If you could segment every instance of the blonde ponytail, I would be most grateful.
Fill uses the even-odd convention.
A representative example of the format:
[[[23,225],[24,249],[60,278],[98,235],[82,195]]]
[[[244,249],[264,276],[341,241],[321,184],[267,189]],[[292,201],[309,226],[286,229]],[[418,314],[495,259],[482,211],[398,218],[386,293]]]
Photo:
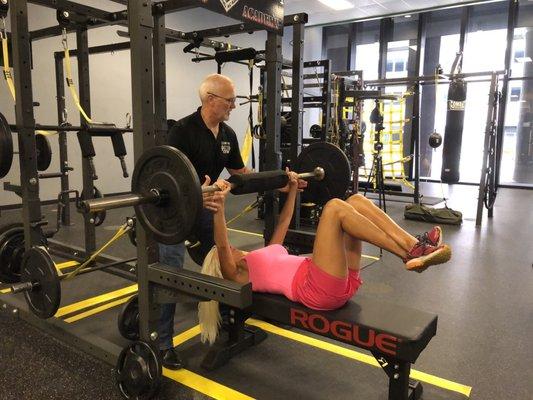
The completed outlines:
[[[210,346],[214,343],[218,335],[219,328],[221,324],[221,316],[219,310],[219,302],[211,300],[209,301],[199,302],[198,309],[198,315],[201,332],[201,339],[202,343],[209,342]],[[201,273],[212,276],[222,278],[221,268],[216,247],[214,245],[207,255],[202,266]]]

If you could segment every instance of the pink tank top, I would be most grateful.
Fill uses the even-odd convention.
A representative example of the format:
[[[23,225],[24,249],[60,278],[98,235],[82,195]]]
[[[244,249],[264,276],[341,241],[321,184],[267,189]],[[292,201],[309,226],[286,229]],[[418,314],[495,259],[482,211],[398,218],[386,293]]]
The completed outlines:
[[[293,295],[292,286],[293,279],[302,263],[306,260],[305,257],[290,255],[282,245],[274,244],[248,253],[244,258],[248,266],[249,276],[253,291],[278,294],[282,294],[294,302],[296,297]]]

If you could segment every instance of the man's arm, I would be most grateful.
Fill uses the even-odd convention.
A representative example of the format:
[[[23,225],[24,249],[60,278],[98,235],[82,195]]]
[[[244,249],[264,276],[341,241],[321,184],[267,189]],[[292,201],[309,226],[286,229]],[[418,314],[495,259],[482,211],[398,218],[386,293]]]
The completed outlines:
[[[230,174],[231,175],[238,174],[242,174],[251,173],[252,171],[252,170],[246,167],[242,167],[244,168],[236,169],[227,168],[227,170]]]

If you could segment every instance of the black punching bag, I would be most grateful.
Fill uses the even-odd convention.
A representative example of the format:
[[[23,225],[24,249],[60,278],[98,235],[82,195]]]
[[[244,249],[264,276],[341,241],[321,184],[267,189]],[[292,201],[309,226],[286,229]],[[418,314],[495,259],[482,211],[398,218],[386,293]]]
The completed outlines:
[[[448,94],[446,123],[444,135],[443,155],[441,177],[442,182],[447,183],[457,183],[459,180],[459,170],[464,119],[466,98],[467,86],[466,82],[461,79],[453,79],[450,84]]]

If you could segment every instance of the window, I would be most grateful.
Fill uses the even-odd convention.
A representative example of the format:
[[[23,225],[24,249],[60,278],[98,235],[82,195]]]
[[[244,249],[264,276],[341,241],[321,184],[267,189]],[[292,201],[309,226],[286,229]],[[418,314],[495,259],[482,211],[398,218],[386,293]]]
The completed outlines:
[[[405,62],[403,61],[398,61],[396,62],[395,63],[395,72],[404,72],[405,70]]]
[[[514,79],[509,82],[509,88],[506,106],[500,175],[500,184],[509,184],[533,185],[533,83],[531,79],[533,75],[533,2],[520,1],[519,6],[519,12],[513,40],[513,57],[511,61],[511,75]]]
[[[503,70],[505,66],[505,58],[508,15],[508,2],[498,2],[494,3],[482,4],[473,7],[469,21],[464,52],[463,67],[463,72],[477,72],[484,71]]]
[[[324,27],[323,33],[324,41],[325,58],[332,60],[332,71],[343,71],[347,69],[348,55],[348,42],[349,24],[344,25],[330,26]]]
[[[371,80],[378,79],[379,63],[379,49],[380,27],[380,22],[376,20],[357,23],[355,30],[355,64],[355,70],[363,70],[363,80]]]
[[[530,3],[520,2],[518,18],[514,33],[513,46],[513,57],[511,61],[511,77],[533,77],[533,2]]]
[[[511,87],[510,90],[510,100],[511,102],[515,102],[520,100],[521,87]]]

